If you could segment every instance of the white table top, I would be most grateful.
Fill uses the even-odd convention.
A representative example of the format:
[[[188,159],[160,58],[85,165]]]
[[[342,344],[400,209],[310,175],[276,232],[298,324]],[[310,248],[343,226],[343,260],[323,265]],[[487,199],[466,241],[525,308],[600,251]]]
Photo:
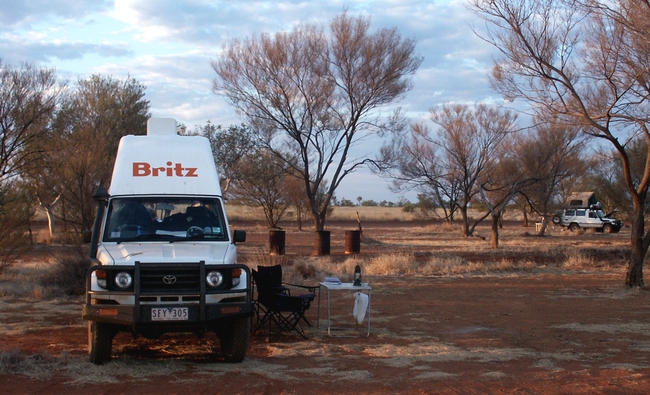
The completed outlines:
[[[327,289],[338,290],[372,290],[371,286],[367,283],[362,283],[362,285],[358,286],[353,285],[353,283],[342,283],[338,284],[329,282],[322,282],[319,284]]]

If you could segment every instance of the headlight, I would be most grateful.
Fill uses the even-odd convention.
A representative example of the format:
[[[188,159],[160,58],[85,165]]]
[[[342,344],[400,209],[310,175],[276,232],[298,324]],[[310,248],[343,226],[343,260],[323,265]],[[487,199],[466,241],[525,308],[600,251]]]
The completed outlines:
[[[129,273],[125,272],[121,272],[115,275],[114,282],[115,284],[118,288],[125,289],[131,286],[132,282],[132,277]]]
[[[207,274],[206,279],[207,284],[212,288],[216,288],[223,284],[223,276],[220,272],[216,271],[212,271]]]

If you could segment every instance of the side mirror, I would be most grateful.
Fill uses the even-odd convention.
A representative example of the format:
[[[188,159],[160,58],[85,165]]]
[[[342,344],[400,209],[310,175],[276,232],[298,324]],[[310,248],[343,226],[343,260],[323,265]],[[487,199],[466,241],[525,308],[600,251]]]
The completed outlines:
[[[233,242],[236,243],[241,242],[245,242],[246,240],[246,231],[244,230],[234,230],[233,235]]]
[[[110,196],[106,188],[99,186],[101,187],[97,187],[92,197],[96,202],[107,201]]]

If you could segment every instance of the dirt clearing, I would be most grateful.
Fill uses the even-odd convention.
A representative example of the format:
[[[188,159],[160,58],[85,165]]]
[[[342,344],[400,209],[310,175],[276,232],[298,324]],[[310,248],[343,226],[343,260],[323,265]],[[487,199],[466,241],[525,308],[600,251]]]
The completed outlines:
[[[328,338],[322,298],[320,327],[307,328],[309,341],[294,335],[282,335],[269,344],[261,332],[253,334],[249,355],[242,364],[226,364],[219,359],[217,337],[209,333],[200,340],[192,336],[147,340],[120,333],[115,340],[112,362],[96,367],[86,360],[86,324],[81,318],[81,300],[73,299],[50,301],[6,296],[0,302],[0,394],[376,394],[500,394],[505,393],[528,394],[650,394],[650,292],[624,287],[624,270],[620,262],[610,267],[577,270],[540,265],[534,269],[446,276],[366,276],[372,287],[370,337],[365,337],[365,325],[353,332],[354,338]],[[332,293],[332,313],[335,324],[353,327],[353,294]],[[626,236],[584,235],[579,238],[561,240],[569,245],[591,245],[595,242],[615,243]],[[263,247],[264,235],[251,233],[249,249]],[[416,236],[400,242],[405,249],[424,250],[413,243]],[[380,253],[396,246],[385,241],[373,247]],[[307,317],[316,324],[318,310],[314,304]],[[465,249],[466,253],[479,256],[481,251]],[[510,250],[510,259],[521,260]]]

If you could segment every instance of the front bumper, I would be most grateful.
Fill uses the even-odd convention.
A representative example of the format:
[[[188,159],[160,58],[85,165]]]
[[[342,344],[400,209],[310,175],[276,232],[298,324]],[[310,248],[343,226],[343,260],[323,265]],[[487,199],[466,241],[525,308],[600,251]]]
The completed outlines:
[[[83,304],[83,319],[131,327],[148,326],[189,328],[194,327],[210,327],[224,320],[240,316],[250,316],[254,313],[252,303],[248,302],[238,303],[220,303],[216,305],[199,305],[195,304],[187,305],[182,304],[166,305],[147,305],[138,307],[121,305],[103,305]],[[188,315],[186,320],[168,321],[152,321],[152,308],[162,308],[173,308],[184,307],[188,308]]]
[[[241,316],[250,316],[254,313],[249,268],[243,264],[206,266],[204,262],[195,263],[198,270],[199,284],[193,288],[173,289],[163,293],[159,290],[143,289],[140,276],[142,263],[136,262],[136,266],[94,266],[89,269],[86,279],[86,296],[82,314],[83,319],[131,327],[140,327],[177,328],[181,330],[189,328],[210,327],[222,321]],[[111,271],[134,271],[133,288],[126,291],[92,289],[92,273],[98,270]],[[202,282],[206,272],[215,268],[226,271],[240,268],[245,274],[246,284],[245,289],[210,289]],[[153,308],[187,308],[187,314],[182,320],[158,321],[152,319]],[[146,263],[147,269],[178,267],[184,264],[169,265]]]

